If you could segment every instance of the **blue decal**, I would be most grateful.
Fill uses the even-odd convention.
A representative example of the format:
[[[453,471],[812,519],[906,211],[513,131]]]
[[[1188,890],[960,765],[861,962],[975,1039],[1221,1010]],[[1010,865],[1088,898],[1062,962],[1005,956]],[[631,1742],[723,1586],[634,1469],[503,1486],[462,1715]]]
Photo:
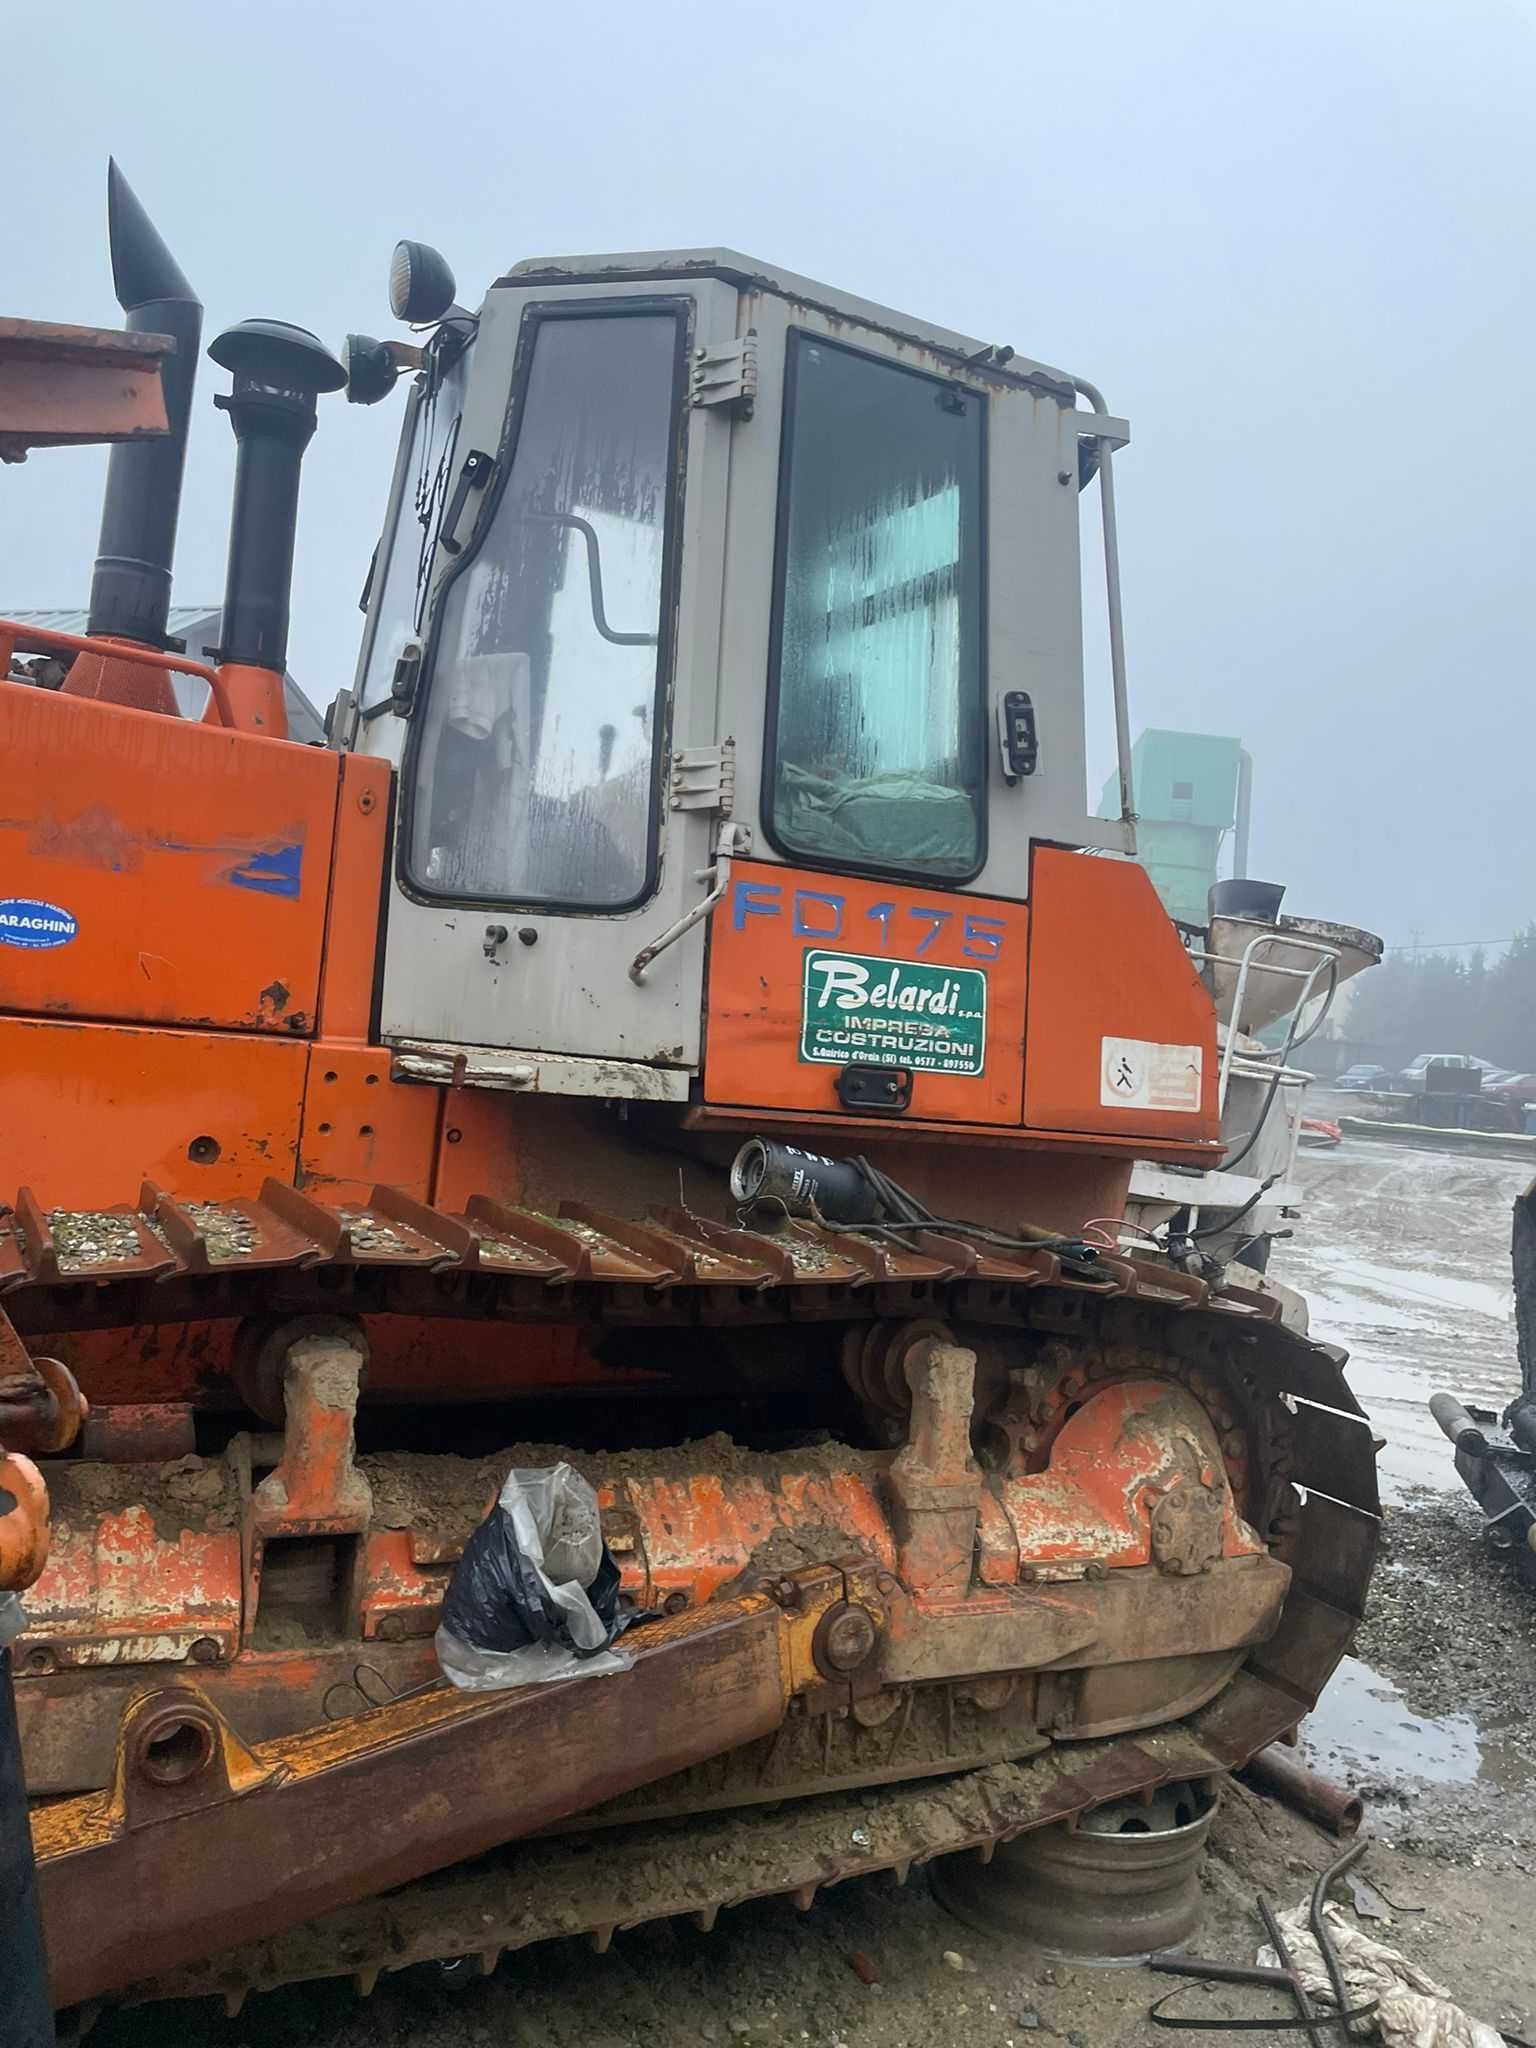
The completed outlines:
[[[1004,930],[1002,920],[967,915],[964,921],[962,951],[968,957],[979,959],[994,959],[1000,954]]]
[[[730,892],[732,929],[742,932],[751,918],[791,916],[794,936],[825,941],[842,939],[848,909],[847,898],[838,892],[796,887],[787,904],[783,888],[778,884],[735,879]],[[961,924],[958,950],[969,959],[992,961],[1000,957],[1007,936],[1003,918],[966,913]],[[957,916],[956,908],[914,904],[905,906],[905,917],[921,929],[913,944],[915,956],[924,957],[947,932]],[[890,949],[894,916],[902,906],[889,899],[866,906],[861,915],[879,928],[881,951]]]
[[[56,948],[70,943],[77,935],[78,923],[72,913],[54,904],[34,899],[14,897],[0,900],[0,944],[26,949],[40,950]]]
[[[794,897],[794,935],[834,940],[841,935],[844,899],[840,896],[813,890],[798,889]],[[819,905],[831,913],[831,923],[814,923],[809,920],[807,905]]]
[[[952,918],[954,914],[951,910],[938,910],[913,905],[907,914],[915,921],[927,924],[929,928],[926,936],[916,944],[915,952],[920,957],[927,953],[944,927]]]
[[[301,891],[302,843],[295,843],[271,850],[255,853],[229,873],[228,879],[233,885],[272,895],[299,898]]]
[[[779,885],[739,881],[734,884],[732,895],[732,925],[735,930],[743,929],[748,916],[778,916],[781,910]]]

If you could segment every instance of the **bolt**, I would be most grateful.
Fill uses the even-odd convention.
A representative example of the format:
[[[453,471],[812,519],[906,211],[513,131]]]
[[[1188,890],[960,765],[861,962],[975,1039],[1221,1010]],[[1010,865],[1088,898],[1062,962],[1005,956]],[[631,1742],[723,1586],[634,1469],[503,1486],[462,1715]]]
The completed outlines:
[[[1070,471],[1066,470],[1060,470],[1057,474],[1057,480],[1059,484],[1065,486],[1071,483],[1073,479]]]
[[[56,1669],[56,1659],[54,1651],[48,1647],[40,1646],[29,1650],[26,1657],[26,1668],[30,1673],[45,1674]]]
[[[848,1672],[857,1669],[867,1658],[875,1645],[876,1631],[873,1619],[866,1608],[851,1605],[829,1615],[823,1640],[822,1651],[825,1662],[837,1671]]]
[[[296,1011],[287,1018],[287,1026],[292,1032],[301,1033],[308,1029],[309,1021],[306,1013]]]
[[[800,1588],[792,1578],[785,1576],[774,1580],[766,1589],[773,1600],[786,1610],[794,1610],[800,1606],[802,1597]]]
[[[358,797],[358,809],[360,813],[366,815],[372,812],[376,804],[376,796],[372,790],[363,790]]]
[[[531,947],[537,943],[539,935],[537,928],[530,926],[523,926],[518,929],[517,937],[522,946]]]
[[[688,1595],[681,1591],[676,1591],[666,1596],[662,1604],[664,1614],[675,1615],[685,1610],[688,1604]]]
[[[381,1640],[394,1643],[402,1641],[405,1636],[405,1618],[396,1612],[385,1615],[379,1622],[378,1633]]]
[[[1108,1569],[1105,1564],[1096,1560],[1088,1562],[1085,1568],[1085,1576],[1088,1580],[1099,1582],[1106,1580],[1108,1576]]]
[[[221,1653],[220,1645],[215,1638],[204,1636],[194,1640],[190,1646],[189,1653],[191,1660],[200,1664],[212,1664],[220,1661]]]
[[[457,1127],[450,1127],[445,1133],[446,1142],[451,1145],[460,1143],[462,1139],[462,1131]]]

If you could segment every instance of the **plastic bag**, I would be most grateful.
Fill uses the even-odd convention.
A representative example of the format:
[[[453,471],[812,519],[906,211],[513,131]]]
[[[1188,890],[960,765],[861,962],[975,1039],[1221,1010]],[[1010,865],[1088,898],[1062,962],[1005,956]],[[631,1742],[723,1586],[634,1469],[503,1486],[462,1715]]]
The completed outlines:
[[[452,1574],[435,1643],[440,1668],[452,1684],[463,1689],[486,1690],[628,1669],[634,1657],[609,1647],[630,1618],[618,1612],[619,1572],[603,1540],[595,1490],[568,1463],[510,1471],[495,1507],[472,1536]]]

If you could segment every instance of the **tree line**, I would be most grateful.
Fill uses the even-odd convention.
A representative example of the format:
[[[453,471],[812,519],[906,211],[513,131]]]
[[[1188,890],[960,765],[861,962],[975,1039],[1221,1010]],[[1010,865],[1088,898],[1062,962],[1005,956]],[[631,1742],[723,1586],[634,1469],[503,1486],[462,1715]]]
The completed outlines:
[[[1536,927],[1533,923],[1516,936],[1502,955],[1490,961],[1481,950],[1463,956],[1441,953],[1390,953],[1379,966],[1365,971],[1353,986],[1351,999],[1337,1025],[1337,1036],[1390,1049],[1400,1063],[1422,1052],[1463,1052],[1521,1072],[1536,1072]]]

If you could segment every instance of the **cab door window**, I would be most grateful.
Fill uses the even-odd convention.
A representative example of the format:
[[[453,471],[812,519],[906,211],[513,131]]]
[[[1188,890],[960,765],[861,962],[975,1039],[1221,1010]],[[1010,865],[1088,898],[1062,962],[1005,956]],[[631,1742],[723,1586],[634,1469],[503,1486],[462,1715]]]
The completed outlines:
[[[984,398],[957,385],[804,333],[793,333],[787,369],[765,799],[770,836],[785,854],[823,863],[961,880],[978,872],[984,853],[984,684],[982,639]]]
[[[644,312],[530,313],[526,318],[511,452],[498,499],[476,547],[444,590],[434,628],[425,709],[410,784],[406,877],[425,896],[613,911],[649,896],[655,879],[659,739],[664,707],[664,598],[670,584],[683,338],[683,308]]]

